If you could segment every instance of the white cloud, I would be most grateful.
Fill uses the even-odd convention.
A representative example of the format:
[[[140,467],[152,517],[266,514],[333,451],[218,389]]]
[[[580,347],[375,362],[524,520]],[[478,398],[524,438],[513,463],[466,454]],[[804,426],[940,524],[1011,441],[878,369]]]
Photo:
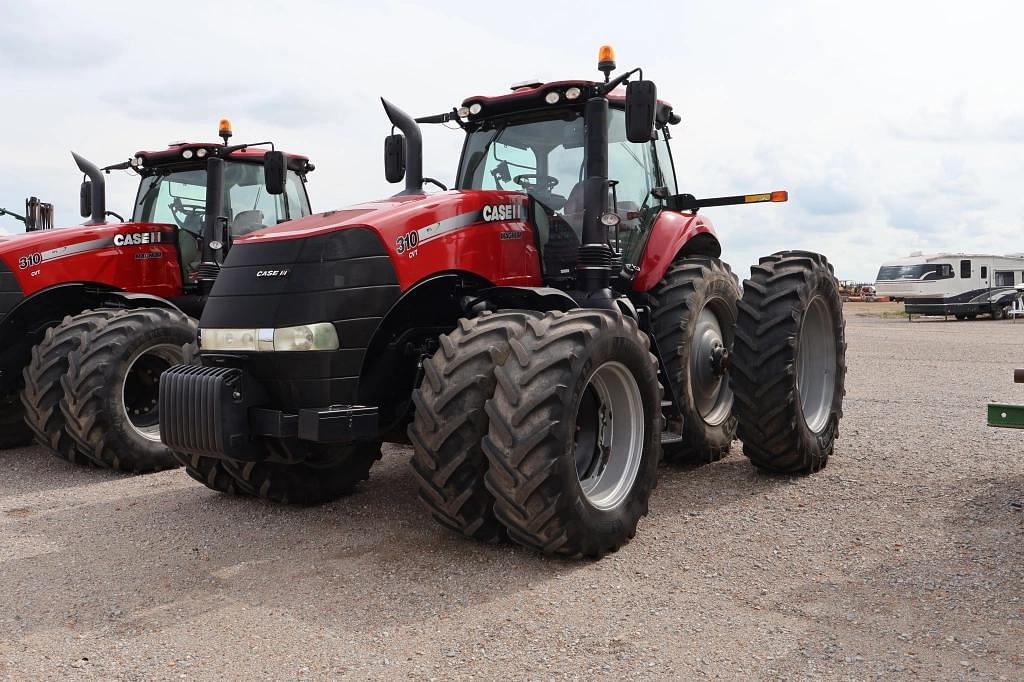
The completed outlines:
[[[141,149],[161,148],[172,139],[214,139],[217,118],[232,117],[238,139],[273,139],[280,147],[309,155],[317,166],[309,185],[315,208],[326,209],[394,192],[383,179],[381,140],[389,130],[377,98],[383,95],[415,113],[440,113],[472,94],[492,94],[523,78],[595,77],[596,46],[614,43],[621,67],[641,65],[684,119],[675,130],[674,154],[683,191],[705,196],[789,188],[790,204],[709,209],[737,272],[777,248],[809,248],[827,253],[843,278],[870,279],[881,261],[919,249],[1022,251],[1024,166],[1018,160],[1024,135],[1024,93],[1011,85],[1019,80],[1018,30],[1024,11],[1014,2],[904,2],[798,1],[769,7],[751,1],[632,5],[608,2],[456,6],[408,2],[354,3],[189,2],[173,4],[91,2],[75,6],[47,1],[4,6],[5,36],[0,58],[5,170],[0,173],[0,205],[19,205],[28,194],[56,204],[58,225],[76,222],[79,174],[67,154],[70,148],[106,165]],[[434,127],[425,130],[426,174],[451,182],[461,142],[458,133]],[[130,205],[136,184],[130,174],[110,176],[110,208],[121,210]]]

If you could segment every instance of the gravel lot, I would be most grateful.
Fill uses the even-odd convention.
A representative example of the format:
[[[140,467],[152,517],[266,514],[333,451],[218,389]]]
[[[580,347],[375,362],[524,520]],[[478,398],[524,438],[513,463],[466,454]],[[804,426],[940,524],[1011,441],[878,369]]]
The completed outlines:
[[[737,448],[722,462],[694,469],[663,468],[651,511],[632,544],[596,564],[550,560],[514,547],[476,545],[439,528],[419,509],[404,449],[392,448],[359,494],[321,508],[293,509],[215,494],[176,471],[132,478],[72,467],[34,448],[0,452],[0,676],[16,679],[76,679],[575,678],[823,678],[1024,679],[1024,432],[985,427],[986,401],[1024,402],[1024,386],[1012,385],[1011,369],[1024,365],[1024,323],[914,321],[877,316],[886,306],[863,304],[847,306],[850,372],[842,437],[829,468],[807,479],[757,474]]]

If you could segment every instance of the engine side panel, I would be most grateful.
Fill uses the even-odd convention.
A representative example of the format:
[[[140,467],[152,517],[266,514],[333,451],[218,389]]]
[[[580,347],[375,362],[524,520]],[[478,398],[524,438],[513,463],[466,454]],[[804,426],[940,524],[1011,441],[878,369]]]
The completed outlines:
[[[307,217],[256,232],[237,242],[235,247],[309,238],[355,227],[371,226],[383,242],[387,255],[392,258],[401,290],[406,291],[419,282],[440,272],[456,270],[477,275],[496,285],[519,286],[540,286],[542,282],[539,253],[533,228],[527,221],[528,198],[523,193],[502,191],[451,191],[439,193],[398,197]]]
[[[181,295],[183,286],[175,228],[169,225],[130,223],[122,224],[58,229],[12,237],[0,241],[0,260],[12,274],[25,297],[54,286],[70,282],[90,282],[118,289],[169,298]]]

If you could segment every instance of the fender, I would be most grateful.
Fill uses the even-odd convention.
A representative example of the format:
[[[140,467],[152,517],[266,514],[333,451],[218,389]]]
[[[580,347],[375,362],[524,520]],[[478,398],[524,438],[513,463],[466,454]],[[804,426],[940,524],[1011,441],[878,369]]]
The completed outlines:
[[[153,307],[162,308],[181,312],[185,312],[172,302],[161,297],[148,294],[119,291],[108,291],[103,293],[101,297],[103,303],[123,303],[125,307],[130,308]]]
[[[497,286],[485,289],[479,292],[480,298],[497,303],[499,306],[540,311],[565,311],[579,307],[578,303],[564,291],[550,287]]]
[[[721,245],[711,221],[705,217],[696,213],[682,213],[664,210],[655,219],[639,262],[639,271],[632,284],[633,292],[646,292],[653,288],[664,276],[672,262],[680,255],[704,255],[718,258],[721,254]]]

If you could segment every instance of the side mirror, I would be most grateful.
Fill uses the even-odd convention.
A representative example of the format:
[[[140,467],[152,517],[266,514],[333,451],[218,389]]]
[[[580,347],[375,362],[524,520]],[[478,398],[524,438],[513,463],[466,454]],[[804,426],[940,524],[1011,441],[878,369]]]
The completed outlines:
[[[385,137],[384,152],[385,174],[386,180],[390,183],[398,183],[404,178],[406,169],[405,154],[405,137],[401,134],[394,134]]]
[[[92,204],[91,200],[92,196],[92,190],[91,181],[85,180],[81,183],[80,190],[80,215],[83,217],[90,217],[92,212]]]
[[[267,151],[264,156],[264,169],[267,192],[272,195],[280,195],[285,193],[287,176],[287,158],[283,151]]]
[[[656,86],[653,81],[640,80],[627,83],[625,106],[625,116],[627,139],[633,143],[645,143],[651,141],[654,131],[654,125],[657,106],[657,97]]]

